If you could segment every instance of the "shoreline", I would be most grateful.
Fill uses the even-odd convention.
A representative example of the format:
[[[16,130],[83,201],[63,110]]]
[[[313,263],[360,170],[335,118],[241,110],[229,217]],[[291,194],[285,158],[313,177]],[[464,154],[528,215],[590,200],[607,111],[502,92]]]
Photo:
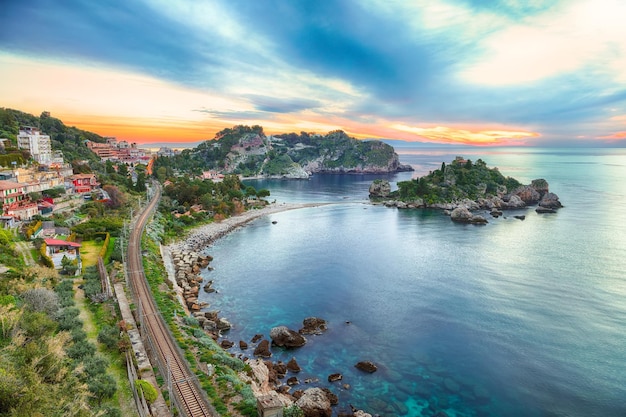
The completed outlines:
[[[184,310],[187,315],[192,314],[185,300],[183,288],[177,284],[173,255],[172,257],[173,252],[198,252],[202,250],[224,236],[242,226],[257,219],[268,215],[296,209],[317,207],[332,204],[334,203],[286,203],[271,203],[260,209],[255,209],[246,211],[238,215],[220,221],[202,225],[192,229],[189,235],[183,237],[178,241],[165,245],[160,244],[160,251],[162,262],[166,270],[167,276],[167,280],[171,282],[178,299]]]
[[[238,215],[230,217],[218,222],[214,222],[199,226],[193,229],[189,235],[185,236],[180,240],[167,245],[161,246],[168,256],[172,250],[191,251],[197,251],[204,248],[224,236],[236,229],[252,221],[265,216],[291,210],[297,209],[317,207],[332,204],[334,203],[286,203],[272,203],[260,209],[255,209],[246,211]]]

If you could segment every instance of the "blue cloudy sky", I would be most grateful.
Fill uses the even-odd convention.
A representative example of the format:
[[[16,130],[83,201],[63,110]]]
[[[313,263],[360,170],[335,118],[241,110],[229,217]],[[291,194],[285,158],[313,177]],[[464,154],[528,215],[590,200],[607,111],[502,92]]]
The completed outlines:
[[[491,145],[624,145],[626,137],[626,2],[618,0],[517,1],[513,0],[371,0],[367,1],[181,0],[4,0],[0,13],[0,105],[38,114],[45,109],[71,125],[139,142],[194,141],[212,138],[216,131],[238,124],[261,124],[267,133],[343,130],[359,138],[377,137],[418,141]]]

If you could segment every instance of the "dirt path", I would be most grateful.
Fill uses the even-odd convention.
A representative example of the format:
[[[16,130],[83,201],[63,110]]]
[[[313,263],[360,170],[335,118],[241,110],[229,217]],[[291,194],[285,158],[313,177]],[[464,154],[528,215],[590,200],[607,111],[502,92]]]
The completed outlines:
[[[26,265],[27,266],[31,266],[36,265],[36,263],[32,255],[31,250],[34,248],[31,242],[16,242],[16,249],[21,253]]]

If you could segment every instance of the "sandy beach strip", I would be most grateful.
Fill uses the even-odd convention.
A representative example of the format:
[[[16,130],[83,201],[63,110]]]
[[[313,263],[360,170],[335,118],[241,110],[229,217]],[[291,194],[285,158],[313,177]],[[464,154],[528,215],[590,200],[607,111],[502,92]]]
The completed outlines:
[[[184,237],[183,240],[168,245],[164,248],[168,253],[173,250],[184,251],[199,251],[230,232],[258,218],[268,215],[295,209],[323,206],[332,203],[272,203],[260,209],[256,209],[248,210],[238,215],[227,218],[221,221],[203,225],[193,229],[189,235]]]

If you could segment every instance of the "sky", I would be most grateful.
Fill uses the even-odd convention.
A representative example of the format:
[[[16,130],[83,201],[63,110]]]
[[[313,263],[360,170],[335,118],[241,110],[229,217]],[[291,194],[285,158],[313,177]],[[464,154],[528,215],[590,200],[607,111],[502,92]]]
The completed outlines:
[[[266,134],[308,131],[322,133],[340,129],[357,138],[380,138],[435,143],[512,146],[626,146],[626,1],[617,0],[298,0],[3,0],[0,9],[0,105],[38,115],[47,110],[68,125],[138,143],[171,142],[197,142],[214,138],[216,132],[235,125],[262,125]]]

